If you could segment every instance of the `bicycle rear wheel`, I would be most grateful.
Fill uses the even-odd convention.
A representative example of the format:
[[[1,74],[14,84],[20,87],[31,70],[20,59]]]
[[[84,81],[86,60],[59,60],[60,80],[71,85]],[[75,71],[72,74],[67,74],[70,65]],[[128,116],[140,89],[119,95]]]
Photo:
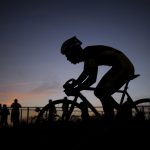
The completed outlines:
[[[150,119],[150,98],[143,98],[145,99],[141,99],[134,101],[132,108],[133,117],[134,117],[141,120],[142,118],[142,120],[146,120]]]
[[[81,111],[80,104],[77,103],[71,100],[68,100],[61,99],[53,101],[53,105],[55,106],[56,110],[56,112],[53,119],[53,122],[60,121],[68,120],[69,121],[79,121],[81,116]],[[48,115],[49,117],[49,106],[47,103],[47,105],[43,107],[43,108],[40,112],[37,118],[36,124],[40,124],[44,125],[47,124],[51,123],[49,121]],[[72,105],[73,106],[74,106],[73,110],[69,116],[67,116],[69,111]]]

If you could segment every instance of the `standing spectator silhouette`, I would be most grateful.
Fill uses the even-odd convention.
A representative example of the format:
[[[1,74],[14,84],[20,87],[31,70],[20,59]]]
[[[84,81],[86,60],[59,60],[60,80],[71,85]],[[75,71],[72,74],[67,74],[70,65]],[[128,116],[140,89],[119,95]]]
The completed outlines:
[[[9,109],[8,109],[6,104],[4,104],[1,110],[1,126],[4,127],[8,127],[8,115],[10,115]]]
[[[49,122],[53,122],[55,118],[56,113],[56,109],[54,105],[53,106],[53,102],[50,98],[48,105],[49,108],[48,109],[49,113],[48,111],[48,120]]]
[[[81,102],[80,105],[82,113],[81,116],[83,122],[85,122],[89,121],[90,117],[88,112],[88,108],[86,102]]]
[[[0,125],[1,123],[1,113],[2,105],[0,103]]]
[[[68,111],[69,107],[69,103],[66,101],[68,100],[67,97],[64,97],[64,101],[65,100],[62,106],[62,112],[63,112],[62,116],[62,120],[66,120],[67,118]]]
[[[12,110],[11,113],[11,122],[12,122],[14,127],[18,127],[19,123],[19,119],[20,113],[19,108],[23,107],[21,106],[22,105],[18,103],[18,99],[14,99],[14,101],[11,105]]]

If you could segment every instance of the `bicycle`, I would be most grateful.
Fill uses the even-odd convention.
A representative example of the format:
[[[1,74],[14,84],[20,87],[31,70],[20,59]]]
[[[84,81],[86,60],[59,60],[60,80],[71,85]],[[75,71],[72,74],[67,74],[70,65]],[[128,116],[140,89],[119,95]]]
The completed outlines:
[[[73,100],[68,99],[69,96],[65,98],[56,100],[53,101],[53,105],[57,108],[57,119],[55,120],[65,120],[70,121],[68,120],[73,120],[77,121],[77,120],[81,119],[82,111],[82,109],[80,104],[78,101],[79,98],[81,102],[82,101],[85,102],[87,106],[90,113],[93,113],[92,117],[93,116],[97,118],[102,118],[102,114],[95,108],[81,92],[76,93]],[[150,106],[150,98],[146,98],[135,100],[134,101],[127,91],[129,84],[129,82],[134,79],[141,75],[138,74],[133,76],[124,84],[124,88],[121,90],[119,90],[115,93],[121,93],[120,103],[116,103],[117,105],[115,108],[117,113],[115,114],[119,114],[121,109],[127,101],[128,103],[128,109],[129,107],[131,111],[132,109],[132,115],[133,113],[135,117],[136,116],[142,112],[143,112],[143,108],[147,107],[145,106]],[[46,115],[48,111],[48,105],[46,105],[40,112],[37,118],[37,122],[40,123],[42,119],[43,120],[47,120]],[[71,87],[71,85],[74,80],[75,79],[70,79],[65,83],[66,87],[72,88]],[[87,88],[89,89],[84,89],[87,90],[93,90],[96,88],[92,87]],[[65,103],[66,107],[67,105],[66,109],[62,110],[62,109]],[[126,96],[126,101],[125,99]]]

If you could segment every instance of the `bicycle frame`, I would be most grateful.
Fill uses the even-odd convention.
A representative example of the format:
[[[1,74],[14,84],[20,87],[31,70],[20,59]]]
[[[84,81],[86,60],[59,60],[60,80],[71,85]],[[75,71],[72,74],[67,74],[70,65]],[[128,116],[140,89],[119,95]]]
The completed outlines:
[[[76,95],[73,101],[73,102],[77,102],[78,97],[79,98],[86,103],[89,108],[94,112],[97,117],[101,117],[100,113],[99,113],[93,105],[87,100],[85,96],[83,96],[79,91],[78,95]],[[69,111],[68,110],[67,117],[65,118],[69,119],[71,114],[74,109],[74,105],[72,104]]]
[[[118,90],[117,93],[122,93],[121,99],[120,102],[119,107],[121,107],[124,101],[125,96],[127,96],[127,100],[131,102],[133,107],[134,107],[134,108],[139,114],[139,110],[136,106],[135,104],[134,106],[134,101],[133,100],[127,91],[127,89],[123,89],[125,90]]]
[[[120,114],[119,116],[120,116],[126,112],[125,108],[126,110],[127,108],[127,116],[129,111],[129,114],[132,110],[138,119],[143,119],[143,109],[142,112],[140,108],[148,104],[149,104],[150,107],[150,98],[145,98],[134,100],[132,98],[127,91],[129,82],[138,76],[140,75],[134,75],[129,81],[124,84],[124,88],[120,90],[120,89],[115,93],[121,93],[120,100],[121,101],[115,103],[117,104],[113,107],[117,110],[117,114],[121,113]],[[81,113],[79,114],[82,115],[82,112],[83,108],[81,104],[77,102],[78,98],[84,102],[86,103],[88,108],[92,110],[90,111],[93,112],[96,117],[100,118],[103,116],[98,111],[88,100],[88,99],[80,92],[75,94],[73,100],[69,100],[68,98],[64,99],[60,99],[53,101],[53,103],[55,107],[59,106],[63,106],[63,104],[67,102],[68,106],[67,111],[68,112],[64,114],[64,111],[62,112],[61,116],[60,116],[62,120],[64,120],[64,116],[65,114],[65,120],[68,121],[69,121],[71,116],[72,116],[72,112],[77,108]],[[44,114],[49,110],[49,104],[47,104],[40,112],[37,118],[37,124],[38,124],[43,121]],[[95,90],[95,88],[94,87],[90,87],[87,89],[83,89],[86,90]],[[68,82],[67,80],[67,84],[71,84]],[[68,87],[68,91],[69,89],[71,87]],[[70,79],[69,81],[71,81]],[[46,117],[45,119],[47,119]]]
[[[122,93],[120,101],[120,103],[118,103],[119,108],[121,108],[122,105],[124,101],[125,97],[126,96],[127,96],[127,100],[129,100],[134,108],[135,108],[136,111],[139,112],[138,108],[137,108],[135,104],[134,106],[134,102],[133,100],[129,94],[128,91],[127,91],[130,80],[127,82],[126,82],[123,90],[119,90],[115,93]],[[78,94],[79,95],[76,95],[73,101],[76,102],[77,102],[78,97],[79,98],[86,103],[89,108],[94,112],[96,116],[100,117],[101,116],[100,114],[96,109],[87,99],[80,91]],[[72,112],[74,108],[74,105],[72,105],[68,113],[68,118]],[[90,87],[84,90],[89,90],[94,91],[95,89],[94,87]]]

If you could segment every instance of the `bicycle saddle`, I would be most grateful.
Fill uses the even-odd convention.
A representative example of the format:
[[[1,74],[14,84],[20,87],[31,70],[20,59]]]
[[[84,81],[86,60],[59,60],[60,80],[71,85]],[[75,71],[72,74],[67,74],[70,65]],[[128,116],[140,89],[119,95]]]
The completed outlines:
[[[135,74],[128,80],[132,80],[140,76],[139,74]]]

